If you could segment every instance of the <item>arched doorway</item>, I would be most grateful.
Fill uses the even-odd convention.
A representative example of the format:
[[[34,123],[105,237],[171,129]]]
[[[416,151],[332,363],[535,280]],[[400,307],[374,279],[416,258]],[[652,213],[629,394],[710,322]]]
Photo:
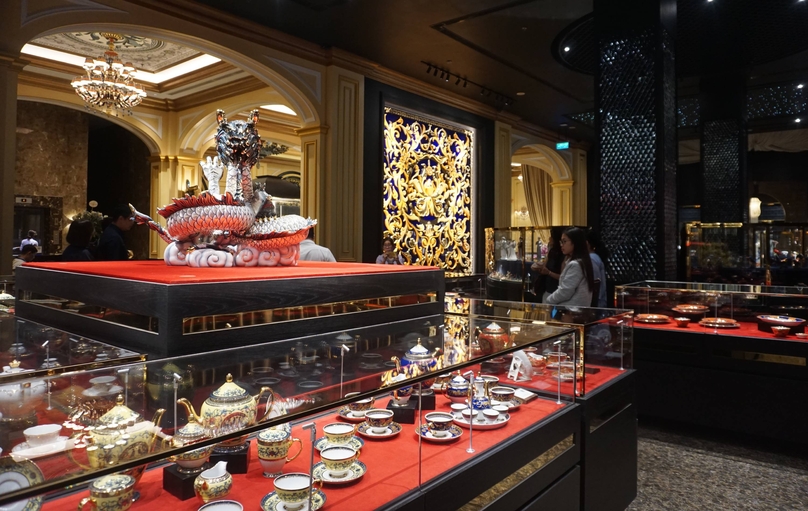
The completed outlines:
[[[574,183],[569,165],[556,151],[543,144],[530,144],[519,148],[512,155],[512,226],[545,225],[571,225],[573,221],[573,207],[572,188]],[[534,213],[532,219],[529,212],[527,192],[533,195]],[[535,181],[530,184],[531,191],[526,191],[525,179]]]

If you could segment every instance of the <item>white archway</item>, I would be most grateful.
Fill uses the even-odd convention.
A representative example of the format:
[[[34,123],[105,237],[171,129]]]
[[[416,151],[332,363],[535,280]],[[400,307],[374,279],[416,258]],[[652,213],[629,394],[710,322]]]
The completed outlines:
[[[530,143],[526,142],[511,148],[515,151],[512,155],[512,162],[539,168],[551,177],[550,190],[552,208],[551,225],[569,225],[573,224],[572,215],[572,188],[574,183],[571,170],[566,161],[553,149],[546,145],[539,143]],[[520,204],[515,205],[519,209]]]

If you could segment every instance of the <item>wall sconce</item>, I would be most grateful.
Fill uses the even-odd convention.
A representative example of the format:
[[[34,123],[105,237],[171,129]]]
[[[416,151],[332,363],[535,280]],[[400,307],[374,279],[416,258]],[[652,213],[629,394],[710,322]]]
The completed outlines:
[[[758,223],[761,212],[761,203],[760,199],[756,197],[749,198],[749,223]]]

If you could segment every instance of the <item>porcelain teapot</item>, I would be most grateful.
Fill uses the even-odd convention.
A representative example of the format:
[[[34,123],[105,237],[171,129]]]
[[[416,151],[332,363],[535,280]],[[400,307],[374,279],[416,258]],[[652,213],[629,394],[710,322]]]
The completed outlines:
[[[401,363],[402,366],[407,366],[411,364],[418,365],[424,372],[428,372],[437,364],[437,356],[440,350],[438,347],[434,352],[431,352],[421,344],[421,339],[418,337],[416,345],[411,348],[405,353]]]
[[[152,451],[160,432],[159,424],[165,410],[161,409],[156,411],[152,421],[148,421],[141,415],[127,407],[124,403],[123,396],[118,395],[115,406],[99,418],[96,425],[85,428],[87,446],[86,453],[91,468],[96,469],[145,456]],[[123,472],[139,480],[145,465]],[[72,454],[72,450],[67,454]]]
[[[227,374],[225,383],[211,394],[203,403],[198,414],[194,410],[193,406],[186,398],[182,398],[177,402],[186,406],[189,418],[193,418],[197,422],[212,436],[230,433],[250,426],[258,422],[265,420],[271,416],[277,416],[286,411],[279,407],[274,407],[275,395],[269,387],[262,387],[257,396],[252,396],[244,389],[233,382],[232,374]],[[257,414],[258,403],[265,392],[268,396],[265,413],[259,418]],[[223,442],[222,445],[239,445],[245,441],[240,438],[234,440]]]
[[[476,328],[477,333],[476,337],[479,347],[483,354],[489,354],[501,351],[507,347],[510,339],[506,331],[496,323],[492,322],[483,329]]]
[[[30,413],[33,406],[33,401],[41,399],[43,395],[47,393],[48,387],[48,383],[43,379],[37,379],[33,380],[23,380],[13,383],[0,385],[0,409],[5,416],[15,416]],[[2,375],[9,375],[32,372],[32,369],[24,369],[20,367],[20,362],[14,359],[8,366],[4,366]]]
[[[181,404],[185,405],[188,412],[188,423],[177,431],[173,437],[171,442],[173,447],[180,447],[198,442],[209,437],[208,433],[202,425],[197,422],[197,417],[189,410],[190,403],[184,398],[177,401]],[[192,473],[197,471],[206,463],[212,452],[214,447],[213,445],[175,455],[171,457],[171,461],[176,462],[179,467],[179,471],[185,473]]]
[[[445,392],[447,397],[454,402],[461,402],[470,396],[470,385],[467,379],[460,375],[456,375],[445,384]]]

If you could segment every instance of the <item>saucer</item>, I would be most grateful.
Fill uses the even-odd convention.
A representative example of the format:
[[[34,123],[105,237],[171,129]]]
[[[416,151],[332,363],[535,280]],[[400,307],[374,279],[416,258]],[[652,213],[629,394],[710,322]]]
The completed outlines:
[[[423,424],[415,430],[417,434],[421,436],[424,439],[433,442],[450,442],[455,440],[462,435],[462,431],[457,425],[452,425],[448,431],[448,435],[441,437],[435,437],[430,433],[427,425]]]
[[[313,477],[316,479],[321,479],[324,484],[347,484],[362,478],[367,471],[365,464],[357,460],[352,465],[348,472],[343,477],[337,478],[331,477],[323,462],[320,462],[314,465],[313,470]]]
[[[87,389],[81,392],[83,396],[90,397],[101,397],[115,395],[123,391],[123,387],[118,385],[114,385],[108,390],[104,391],[92,388]]]
[[[473,423],[473,428],[480,431],[485,430],[497,429],[503,427],[507,424],[510,419],[510,414],[505,414],[505,417],[499,419],[493,423],[486,423],[482,421],[476,420]],[[454,423],[464,428],[469,428],[469,423],[464,416],[461,418],[454,418]]]
[[[366,422],[364,422],[357,428],[357,433],[368,438],[379,439],[383,439],[393,437],[399,434],[402,430],[401,425],[395,422],[393,422],[387,427],[385,432],[380,434],[372,431],[373,428]]]
[[[364,370],[372,370],[381,369],[384,367],[383,364],[379,363],[369,363],[361,362],[358,364],[358,368]]]
[[[493,405],[503,404],[509,407],[509,411],[515,411],[519,409],[522,403],[522,401],[517,398],[508,401],[504,401],[492,400],[491,403]]]
[[[364,445],[364,441],[360,438],[353,436],[350,441],[346,444],[329,444],[327,438],[328,437],[322,437],[317,440],[314,444],[315,449],[319,451],[327,447],[336,446],[338,445],[343,446],[347,446],[352,448],[357,451],[361,449]]]
[[[340,418],[346,421],[355,423],[360,422],[365,422],[365,416],[357,417],[353,416],[353,412],[346,406],[339,410],[338,414]]]
[[[53,442],[38,446],[32,446],[27,442],[23,442],[13,447],[11,451],[12,455],[15,459],[33,459],[66,450],[65,442],[69,440],[69,436],[60,436]]]
[[[264,496],[260,503],[261,509],[264,511],[286,511],[286,506],[281,501],[277,494],[274,491]],[[315,511],[319,509],[325,504],[326,498],[325,493],[320,490],[315,490],[312,494],[312,511]],[[305,501],[300,511],[304,511],[308,510],[308,501]]]

